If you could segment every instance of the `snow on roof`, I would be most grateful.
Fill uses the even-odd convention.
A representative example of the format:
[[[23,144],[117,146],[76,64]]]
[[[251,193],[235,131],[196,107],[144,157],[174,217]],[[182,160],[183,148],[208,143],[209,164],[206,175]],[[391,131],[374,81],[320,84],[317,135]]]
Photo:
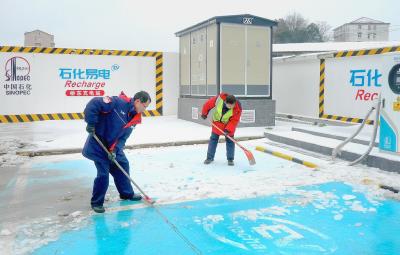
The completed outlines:
[[[192,32],[200,29],[211,24],[218,23],[224,23],[243,24],[244,20],[244,18],[250,18],[253,25],[262,26],[276,26],[277,22],[276,21],[260,17],[249,14],[242,14],[238,15],[216,16],[214,17],[194,25],[175,33],[176,36],[180,37],[190,32]]]
[[[351,24],[383,24],[387,24],[389,25],[390,23],[383,22],[378,20],[376,20],[366,17],[362,17],[348,23],[346,23],[335,28],[332,30],[334,31],[346,25]]]
[[[36,29],[37,30],[29,31],[31,32],[26,32],[23,34],[37,33],[43,33],[51,36],[52,35],[44,31]]]
[[[334,51],[355,50],[366,49],[379,48],[393,46],[400,46],[400,41],[386,41],[382,42],[376,41],[370,42],[334,42],[312,43],[299,43],[277,44],[273,44],[273,53],[280,53],[289,52],[293,53],[297,52],[301,53],[302,52],[323,52]]]
[[[366,17],[362,17],[360,18],[355,20],[349,23],[353,24],[356,23],[356,24],[361,23],[368,23],[381,24],[385,24],[385,22],[380,21],[376,20]]]

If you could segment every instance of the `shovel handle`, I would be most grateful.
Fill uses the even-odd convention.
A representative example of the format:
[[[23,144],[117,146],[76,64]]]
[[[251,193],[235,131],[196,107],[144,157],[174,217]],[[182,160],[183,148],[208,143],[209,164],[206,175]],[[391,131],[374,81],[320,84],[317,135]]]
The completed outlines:
[[[248,150],[246,149],[242,146],[234,139],[230,136],[228,135],[225,136],[232,141],[242,149],[246,151]],[[222,133],[224,133],[223,130],[222,130],[217,126],[213,123],[211,121],[212,126],[218,130]]]
[[[144,200],[151,205],[152,205],[156,202],[153,200],[148,196],[146,194],[136,183],[123,168],[118,162],[116,159],[112,159],[113,163],[117,165],[117,166],[123,173],[131,182],[143,195],[144,196]],[[109,157],[111,153],[108,150],[95,133],[93,135],[94,138],[107,154]]]

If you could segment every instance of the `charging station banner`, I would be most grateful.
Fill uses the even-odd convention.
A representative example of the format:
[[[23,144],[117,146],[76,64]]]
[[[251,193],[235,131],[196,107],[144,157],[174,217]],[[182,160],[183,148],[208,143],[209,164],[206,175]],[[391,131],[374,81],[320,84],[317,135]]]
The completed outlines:
[[[19,47],[18,53],[14,50],[2,50],[6,48],[10,49],[16,47],[2,46],[0,53],[0,116],[16,115],[23,114],[79,113],[83,112],[85,105],[94,96],[111,96],[118,95],[123,90],[129,97],[141,90],[147,91],[153,99],[146,112],[148,116],[153,115],[160,115],[162,108],[162,52],[147,52],[92,50],[75,50],[69,49],[69,54],[63,53],[62,48],[49,48]],[[28,52],[32,49],[44,49],[45,53]],[[47,49],[62,50],[58,53],[46,53]],[[7,118],[4,122],[13,122],[14,118]]]
[[[331,58],[325,59],[324,88],[324,107],[323,111],[324,115],[342,116],[357,119],[364,118],[370,109],[375,105],[381,91],[382,87],[386,82],[384,77],[388,71],[382,66],[385,59],[382,55],[375,55],[371,56],[363,56],[339,58]],[[369,117],[374,119],[374,116]]]

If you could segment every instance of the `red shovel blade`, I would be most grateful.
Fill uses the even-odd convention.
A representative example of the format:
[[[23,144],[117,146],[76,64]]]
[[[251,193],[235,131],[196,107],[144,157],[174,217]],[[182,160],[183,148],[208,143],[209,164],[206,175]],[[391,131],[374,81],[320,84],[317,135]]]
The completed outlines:
[[[148,203],[152,205],[153,204],[156,202],[149,197],[148,196],[144,196],[144,200]]]
[[[244,150],[245,154],[248,159],[250,165],[255,165],[256,163],[255,159],[253,155],[250,151],[246,150]]]

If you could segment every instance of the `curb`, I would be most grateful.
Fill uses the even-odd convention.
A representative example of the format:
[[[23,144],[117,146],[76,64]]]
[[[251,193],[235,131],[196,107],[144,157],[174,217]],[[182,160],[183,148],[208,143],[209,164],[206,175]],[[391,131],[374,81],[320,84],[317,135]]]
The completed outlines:
[[[323,145],[315,144],[311,142],[300,141],[292,138],[284,137],[278,135],[265,132],[265,136],[270,140],[276,142],[281,143],[300,148],[325,155],[331,156],[332,154],[333,148],[329,147]],[[375,167],[386,171],[400,173],[400,161],[397,161],[390,159],[369,154],[360,164],[366,165],[370,167]],[[359,158],[361,154],[348,151],[342,149],[341,154],[336,157],[347,161],[353,161]]]
[[[261,146],[256,146],[256,150],[270,154],[274,156],[300,164],[310,168],[317,169],[318,167],[316,164],[306,161],[296,158],[286,154],[275,151],[272,151],[265,148]]]
[[[301,128],[292,127],[292,131],[300,132],[309,134],[322,137],[339,140],[343,141],[347,139],[347,137],[338,135],[333,135],[325,133],[314,131],[308,130]],[[369,146],[370,141],[368,141],[355,138],[350,142],[368,146]],[[378,142],[374,142],[374,146],[377,147],[378,147],[379,143]]]
[[[124,149],[132,150],[146,148],[163,147],[180,146],[185,145],[208,144],[209,139],[202,139],[204,140],[181,141],[170,142],[158,143],[140,144],[136,145],[127,145]],[[81,153],[83,148],[71,148],[69,149],[52,149],[48,150],[28,151],[20,151],[16,152],[17,155],[22,156],[34,157],[37,156],[61,155],[68,154]],[[245,137],[240,137],[235,140],[239,141],[244,141],[260,139],[265,138],[264,136],[243,136]],[[225,138],[219,139],[219,143],[225,142]]]

